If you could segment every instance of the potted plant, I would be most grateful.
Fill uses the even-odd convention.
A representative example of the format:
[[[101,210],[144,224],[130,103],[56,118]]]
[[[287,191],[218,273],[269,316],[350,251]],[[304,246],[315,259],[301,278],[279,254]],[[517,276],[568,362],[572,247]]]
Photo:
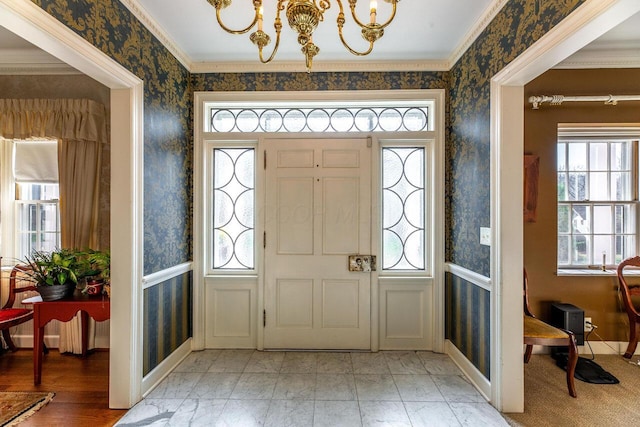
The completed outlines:
[[[110,251],[90,250],[82,252],[82,257],[84,269],[82,275],[86,280],[86,284],[82,291],[85,293],[91,295],[97,295],[104,291],[108,296],[110,289]]]
[[[31,255],[26,257],[27,264],[31,267],[27,273],[35,284],[44,301],[50,301],[63,298],[73,292],[78,282],[78,273],[80,266],[80,262],[76,251],[67,249],[61,249],[50,252],[40,251],[34,251]]]

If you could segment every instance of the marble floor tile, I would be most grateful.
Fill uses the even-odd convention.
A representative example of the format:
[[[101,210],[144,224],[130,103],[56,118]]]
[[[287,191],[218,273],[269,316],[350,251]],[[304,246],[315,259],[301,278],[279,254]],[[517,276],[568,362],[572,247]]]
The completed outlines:
[[[462,426],[469,427],[482,427],[486,426],[505,427],[509,425],[499,412],[492,406],[488,403],[484,402],[485,403],[450,403],[450,407],[460,422]]]
[[[400,401],[401,399],[392,376],[388,374],[379,375],[365,374],[359,374],[354,376],[356,385],[357,397],[359,401],[367,401],[371,400],[382,401]]]
[[[314,409],[314,400],[273,400],[270,405],[265,423],[265,427],[300,427],[313,425]]]
[[[428,374],[416,352],[412,351],[385,351],[383,353],[386,359],[389,369],[392,374]]]
[[[214,425],[219,418],[227,402],[227,399],[185,399],[168,422],[167,427],[208,427]]]
[[[404,406],[401,402],[375,401],[360,401],[360,409],[362,424],[365,427],[378,427],[382,426],[405,427],[411,427],[411,423]]]
[[[460,423],[454,413],[446,402],[405,402],[405,407],[413,427],[460,427]]]
[[[292,373],[315,374],[317,370],[317,353],[313,352],[286,352],[280,371],[282,373]]]
[[[204,373],[198,382],[187,397],[194,399],[224,399],[229,398],[240,378],[241,374],[239,373]]]
[[[413,401],[443,401],[445,400],[443,396],[430,375],[392,375],[401,397],[402,401],[406,402]]]
[[[186,398],[191,392],[200,379],[205,374],[201,373],[185,373],[175,372],[168,375],[148,396],[150,398],[162,398],[167,399],[182,398]]]
[[[467,380],[460,376],[432,376],[434,381],[447,402],[465,402],[474,403],[487,402],[480,394]]]
[[[344,373],[353,373],[351,361],[351,357],[349,353],[329,353],[323,352],[317,354],[317,373],[329,374]]]
[[[222,350],[204,350],[202,351],[195,351],[189,354],[174,370],[174,372],[207,372],[210,367],[220,354]]]
[[[257,351],[254,352],[244,369],[244,372],[263,373],[279,373],[285,354],[284,352],[267,352]]]
[[[453,361],[445,354],[441,354],[430,352],[417,352],[418,355],[428,373],[432,375],[462,375],[461,371]]]
[[[249,400],[264,399],[271,399],[278,378],[278,374],[262,373],[243,373],[229,398],[234,399]]]
[[[358,401],[320,401],[316,400],[315,405],[313,427],[354,427],[361,426],[361,418]]]
[[[353,375],[335,374],[317,374],[316,381],[316,385],[315,400],[356,400],[356,389]]]
[[[166,426],[171,418],[178,409],[183,401],[183,399],[158,399],[146,398],[137,404],[126,413],[124,417],[119,420],[115,425],[121,427],[140,427],[145,426],[162,427]]]
[[[316,378],[316,374],[284,374],[280,373],[273,395],[271,399],[280,399],[289,400],[293,399],[306,400],[312,400],[315,398]]]
[[[361,353],[351,353],[352,366],[354,374],[384,374],[390,372],[384,354],[380,352],[374,353],[363,352]]]
[[[255,350],[225,350],[219,355],[209,368],[208,372],[242,372]]]
[[[220,427],[254,427],[263,426],[266,418],[270,403],[268,400],[229,400],[223,410],[216,422],[209,425]]]
[[[116,425],[123,427],[179,427],[216,426],[250,427],[255,426],[299,427],[316,426],[410,426],[414,427],[433,426],[508,426],[499,412],[494,409],[461,373],[448,356],[427,351],[339,352],[268,352],[249,350],[206,350],[192,353],[141,402],[130,410]]]

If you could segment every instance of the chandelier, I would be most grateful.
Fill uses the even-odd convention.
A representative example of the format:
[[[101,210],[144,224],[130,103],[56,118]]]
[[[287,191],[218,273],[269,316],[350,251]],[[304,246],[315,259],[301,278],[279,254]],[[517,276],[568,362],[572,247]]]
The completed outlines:
[[[245,34],[257,26],[257,30],[250,34],[250,39],[258,48],[259,56],[261,63],[268,63],[273,60],[278,50],[282,26],[281,14],[284,10],[290,27],[298,33],[298,43],[302,46],[301,50],[304,55],[307,72],[311,70],[313,59],[321,49],[313,43],[312,35],[319,23],[324,20],[324,14],[331,6],[331,0],[277,0],[276,17],[274,23],[276,38],[275,45],[269,57],[265,59],[263,50],[270,42],[271,38],[263,29],[263,13],[262,0],[253,0],[253,6],[255,13],[253,20],[246,28],[238,30],[229,29],[221,20],[221,10],[231,5],[232,0],[208,0],[216,9],[216,18],[221,28],[230,34]],[[377,0],[370,0],[369,22],[363,22],[357,17],[355,9],[358,0],[348,0],[353,20],[361,30],[362,37],[369,42],[369,49],[362,51],[358,51],[352,48],[346,41],[343,35],[343,27],[346,21],[342,0],[336,0],[339,10],[337,21],[337,28],[341,42],[349,52],[357,56],[365,56],[372,52],[374,43],[384,35],[384,29],[395,19],[397,0],[382,0],[392,5],[392,11],[388,20],[382,24],[377,22]]]

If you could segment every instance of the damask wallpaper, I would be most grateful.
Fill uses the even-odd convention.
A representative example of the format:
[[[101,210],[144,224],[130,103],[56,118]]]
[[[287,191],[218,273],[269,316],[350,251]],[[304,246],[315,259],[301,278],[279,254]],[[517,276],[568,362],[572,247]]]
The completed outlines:
[[[189,73],[157,39],[118,0],[34,0],[32,1],[144,81],[144,274],[153,273],[191,260],[192,166],[192,142],[190,120],[191,95]]]
[[[446,152],[447,165],[446,214],[448,225],[446,229],[446,260],[488,277],[490,276],[490,247],[479,245],[479,228],[490,226],[490,82],[492,77],[580,5],[585,0],[510,0],[464,54],[450,71],[450,118]]]
[[[449,72],[331,73],[312,73],[190,74],[118,0],[31,0],[36,4],[145,81],[144,130],[144,273],[148,274],[191,260],[192,216],[192,95],[194,91],[337,90],[449,88],[447,101],[446,172],[446,260],[486,276],[490,275],[489,247],[479,246],[479,228],[490,223],[490,78],[581,4],[585,0],[510,0]],[[477,318],[486,318],[491,311],[483,295],[475,296],[474,285],[452,276],[447,279],[449,294],[446,307],[451,336],[459,343],[474,342],[475,330],[463,327],[464,319],[454,315],[471,306]],[[467,357],[489,377],[486,360],[491,360],[486,345],[472,345]],[[158,300],[172,308],[167,312],[177,312],[184,303],[176,294],[163,288]],[[149,364],[145,369],[151,369],[175,348],[169,345],[148,358]],[[184,321],[174,317],[172,327],[184,331]],[[145,349],[159,349],[158,342],[145,342]],[[478,342],[490,342],[487,330]],[[150,316],[149,308],[145,305],[145,316]],[[185,289],[182,283],[171,286]],[[165,326],[157,323],[158,331]],[[149,293],[145,298],[156,298]]]

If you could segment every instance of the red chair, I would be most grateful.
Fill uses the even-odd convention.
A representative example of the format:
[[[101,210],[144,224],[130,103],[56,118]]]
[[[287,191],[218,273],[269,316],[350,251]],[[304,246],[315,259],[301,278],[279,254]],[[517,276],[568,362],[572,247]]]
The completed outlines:
[[[624,355],[625,358],[631,358],[635,352],[639,338],[640,332],[640,314],[638,309],[634,303],[633,297],[637,298],[640,294],[640,286],[629,286],[626,281],[624,275],[624,268],[628,266],[635,267],[640,267],[640,257],[636,256],[631,258],[626,259],[619,264],[617,268],[617,274],[620,284],[619,289],[629,320],[630,333],[629,334],[629,342],[628,347]]]
[[[27,292],[36,292],[36,288],[28,278],[25,272],[28,271],[28,267],[17,265],[11,271],[9,283],[9,293],[7,301],[4,306],[0,309],[0,329],[5,342],[12,352],[18,351],[11,338],[9,328],[13,327],[26,322],[33,318],[33,310],[21,307],[14,307],[17,295],[20,295],[19,301],[27,297]]]

